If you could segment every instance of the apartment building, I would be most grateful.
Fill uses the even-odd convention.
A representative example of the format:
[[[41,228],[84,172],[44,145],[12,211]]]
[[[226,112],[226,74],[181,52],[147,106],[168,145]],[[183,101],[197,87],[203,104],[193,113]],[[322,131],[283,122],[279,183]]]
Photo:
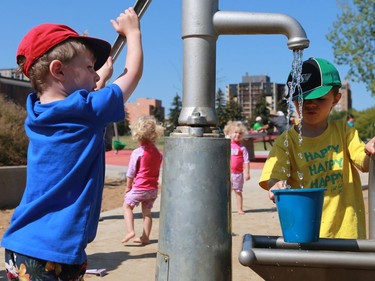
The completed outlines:
[[[26,76],[22,75],[17,75],[14,69],[0,69],[0,94],[4,95],[6,98],[11,100],[22,107],[26,107],[26,102],[28,94],[33,91],[29,80]]]
[[[344,81],[343,83],[342,81],[342,87],[340,88],[341,98],[339,102],[334,108],[334,110],[339,112],[342,111],[347,111],[351,109],[352,109],[352,94],[349,82],[348,81]]]
[[[242,82],[237,84],[230,84],[226,86],[225,95],[226,93],[226,99],[228,102],[231,98],[239,104],[243,111],[243,117],[247,119],[251,118],[254,114],[255,109],[257,104],[262,97],[265,97],[266,101],[269,105],[271,110],[277,110],[277,105],[282,99],[285,94],[285,84],[280,84],[272,82],[269,76],[263,75],[250,76],[246,73],[242,78]]]
[[[140,116],[145,115],[155,115],[155,112],[163,116],[165,115],[165,110],[162,104],[161,100],[154,99],[148,98],[139,98],[134,102],[127,102],[125,106],[126,113],[126,117],[130,125]]]
[[[286,87],[285,83],[278,83],[272,82],[269,76],[265,75],[257,75],[251,76],[246,73],[242,78],[242,82],[235,84],[231,84],[227,85],[225,91],[226,101],[232,99],[237,102],[243,111],[243,117],[246,119],[255,118],[254,114],[256,105],[262,97],[265,97],[266,101],[269,105],[269,110],[278,110],[277,106],[282,100],[286,93]],[[340,90],[342,96],[340,101],[335,108],[336,111],[349,111],[352,107],[352,94],[350,88],[350,84],[345,80]]]

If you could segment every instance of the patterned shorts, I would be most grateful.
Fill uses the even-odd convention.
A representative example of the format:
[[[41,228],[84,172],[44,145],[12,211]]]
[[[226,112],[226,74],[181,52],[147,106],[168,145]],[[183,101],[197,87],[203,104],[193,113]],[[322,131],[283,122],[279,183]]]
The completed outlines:
[[[132,189],[127,193],[126,192],[125,197],[124,199],[127,204],[133,207],[139,205],[139,203],[142,203],[142,205],[151,210],[156,199],[158,194],[158,190],[157,189],[151,190],[142,190]]]
[[[52,262],[30,257],[20,254],[14,252],[6,249],[5,252],[5,265],[8,281],[29,280],[34,280],[53,281],[62,280],[79,281],[83,280],[84,275],[86,271],[87,265],[87,261],[82,264],[63,264]]]
[[[231,179],[232,189],[236,192],[242,192],[243,190],[244,180],[243,173],[231,173]]]

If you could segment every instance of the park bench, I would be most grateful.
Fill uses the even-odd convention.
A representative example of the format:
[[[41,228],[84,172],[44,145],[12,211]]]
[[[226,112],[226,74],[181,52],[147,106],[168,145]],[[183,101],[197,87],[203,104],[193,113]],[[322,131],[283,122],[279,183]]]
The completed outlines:
[[[247,148],[249,155],[250,160],[255,160],[254,143],[260,142],[263,142],[264,148],[264,150],[267,150],[267,144],[268,142],[272,148],[274,140],[280,135],[277,133],[260,132],[258,133],[251,133],[243,136],[243,143],[246,148]]]

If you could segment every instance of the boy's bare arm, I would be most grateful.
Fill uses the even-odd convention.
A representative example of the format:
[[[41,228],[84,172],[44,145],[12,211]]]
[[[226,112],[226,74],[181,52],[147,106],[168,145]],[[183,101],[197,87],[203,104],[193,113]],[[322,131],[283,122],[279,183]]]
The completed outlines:
[[[275,179],[270,179],[268,182],[268,190],[269,199],[275,202],[274,193],[270,190],[281,189],[285,189],[285,182],[281,180]]]
[[[116,84],[122,89],[124,100],[126,102],[135,89],[142,75],[143,71],[143,51],[142,47],[140,25],[138,17],[133,8],[129,8],[119,15],[119,16],[116,20],[111,20],[112,25],[117,32],[125,36],[127,40],[127,50],[125,67],[124,72],[113,82]]]
[[[97,87],[96,88],[97,90],[105,87],[106,82],[110,79],[113,73],[113,62],[112,57],[108,57],[107,61],[106,62],[97,72],[98,76],[99,74],[100,79],[97,83]]]
[[[364,169],[364,171],[369,171],[369,164],[371,155],[374,155],[375,153],[375,137],[374,137],[366,144],[365,149],[366,157],[365,157],[363,165]]]

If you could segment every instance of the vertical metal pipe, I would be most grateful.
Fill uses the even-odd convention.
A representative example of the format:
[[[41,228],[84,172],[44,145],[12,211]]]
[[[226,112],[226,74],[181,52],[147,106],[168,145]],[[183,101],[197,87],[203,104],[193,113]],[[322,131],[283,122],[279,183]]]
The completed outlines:
[[[165,139],[164,150],[164,162],[159,231],[159,247],[157,255],[157,265],[156,280],[165,281],[188,281],[192,280],[217,281],[221,280],[226,281],[232,280],[231,253],[232,244],[231,239],[231,217],[230,176],[229,169],[230,149],[229,140],[222,138],[192,138],[170,137]]]
[[[182,109],[179,118],[179,125],[197,125],[196,120],[201,125],[216,125],[217,119],[215,108],[216,62],[216,47],[217,35],[213,26],[213,15],[218,9],[218,0],[182,0],[182,36],[184,49],[183,66],[183,92]],[[195,115],[200,115],[199,119],[191,118]]]
[[[368,198],[369,204],[368,202],[369,222],[369,239],[375,239],[375,155],[371,155],[370,162],[369,172],[368,189]]]

